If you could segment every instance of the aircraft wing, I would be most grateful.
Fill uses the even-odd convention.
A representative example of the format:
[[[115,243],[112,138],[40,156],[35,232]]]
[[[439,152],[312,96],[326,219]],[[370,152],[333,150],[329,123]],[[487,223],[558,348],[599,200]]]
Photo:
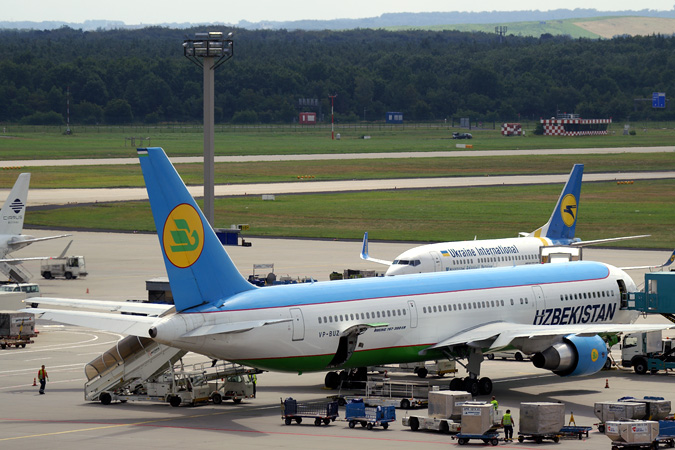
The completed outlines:
[[[675,251],[673,251],[673,252],[669,257],[662,265],[644,266],[621,267],[619,267],[623,270],[640,269],[649,269],[651,270],[671,266],[675,260]]]
[[[360,254],[361,259],[381,264],[390,266],[394,263],[391,261],[389,261],[373,258],[368,255],[368,232],[364,233],[362,253],[361,251],[361,256]]]
[[[97,300],[90,299],[84,300],[61,298],[39,297],[32,297],[24,300],[25,304],[59,306],[92,310],[97,310],[135,314],[143,314],[153,317],[159,317],[172,310],[174,305],[152,303],[128,302]]]
[[[26,312],[35,314],[36,318],[85,327],[109,331],[127,335],[133,335],[137,336],[148,337],[148,331],[157,321],[162,320],[155,317],[138,316],[118,314],[101,313],[85,311],[53,310],[49,310],[37,308],[26,308],[19,311]]]
[[[462,331],[424,350],[447,348],[460,345],[466,345],[473,347],[487,348],[492,351],[496,351],[508,346],[517,338],[536,339],[551,339],[569,335],[592,336],[603,333],[630,333],[660,330],[675,328],[675,324],[629,324],[611,323],[543,326],[539,325],[518,324],[510,322],[493,322],[478,327]]]
[[[574,247],[580,247],[597,244],[617,241],[633,239],[642,238],[652,236],[650,235],[637,235],[633,236],[629,236],[610,238],[594,240],[582,241],[574,242],[569,244],[569,246]]]
[[[65,237],[72,236],[71,234],[64,234],[62,235],[53,236],[34,238],[21,240],[11,241],[7,243],[7,244],[11,252],[12,247],[17,247],[21,248],[27,244],[43,241],[61,238]]]
[[[18,264],[26,261],[39,260],[45,260],[52,259],[52,257],[27,257],[23,258],[12,258],[0,259],[0,262],[4,262],[10,264]]]

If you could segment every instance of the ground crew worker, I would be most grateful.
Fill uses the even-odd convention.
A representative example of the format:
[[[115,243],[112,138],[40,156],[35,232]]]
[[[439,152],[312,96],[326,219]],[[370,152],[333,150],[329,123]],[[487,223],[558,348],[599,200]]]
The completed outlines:
[[[45,394],[45,388],[47,379],[48,381],[48,376],[44,365],[40,366],[42,367],[38,371],[38,380],[40,381],[40,385],[39,394]]]
[[[257,378],[256,374],[251,374],[250,373],[249,378],[253,385],[253,397],[256,398],[256,390]]]
[[[493,405],[495,411],[499,410],[498,409],[498,401],[497,401],[495,396],[492,396],[491,404]]]
[[[500,424],[504,427],[505,439],[506,442],[513,441],[513,426],[516,424],[510,413],[510,409],[507,409],[505,414],[503,416]]]

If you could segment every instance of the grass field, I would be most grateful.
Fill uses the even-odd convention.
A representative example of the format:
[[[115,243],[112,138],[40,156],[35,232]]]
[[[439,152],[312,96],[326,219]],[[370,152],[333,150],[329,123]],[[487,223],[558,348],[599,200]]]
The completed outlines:
[[[531,231],[547,221],[562,185],[486,188],[442,189],[278,196],[275,202],[263,202],[257,197],[225,198],[216,200],[216,225],[250,224],[250,235],[346,239],[361,239],[364,231],[369,231],[373,240],[435,241],[509,237],[523,231]],[[216,183],[299,182],[298,175],[311,175],[318,180],[565,173],[576,163],[584,163],[586,173],[597,172],[675,170],[673,153],[625,154],[522,157],[482,157],[361,160],[341,159],[329,161],[271,162],[215,164]],[[452,150],[456,142],[448,138],[450,130],[445,127],[356,127],[342,131],[342,139],[333,141],[325,130],[281,128],[222,130],[216,134],[216,154],[339,153]],[[616,244],[624,247],[670,248],[675,230],[672,204],[674,180],[648,181],[619,186],[614,183],[586,183],[583,188],[577,234],[585,239],[636,234],[653,234],[650,238]],[[124,137],[141,134],[141,129],[103,130],[90,129],[67,137],[54,129],[31,130],[24,128],[0,138],[0,153],[3,159],[30,159],[92,157],[135,157],[135,150]],[[152,231],[154,227],[147,202],[129,202],[29,210],[25,226],[102,229]],[[0,186],[10,188],[21,171],[32,172],[31,188],[89,187],[98,188],[144,186],[139,165],[96,166],[32,167],[0,171]],[[671,126],[652,127],[634,136],[615,135],[584,138],[558,138],[527,136],[523,138],[504,138],[495,130],[474,130],[473,149],[648,146],[671,145],[675,132]],[[202,134],[197,132],[163,129],[144,134],[151,139],[145,145],[165,147],[169,156],[200,155],[202,151]],[[187,184],[202,184],[202,164],[178,164],[177,169]],[[367,133],[372,139],[357,139]]]

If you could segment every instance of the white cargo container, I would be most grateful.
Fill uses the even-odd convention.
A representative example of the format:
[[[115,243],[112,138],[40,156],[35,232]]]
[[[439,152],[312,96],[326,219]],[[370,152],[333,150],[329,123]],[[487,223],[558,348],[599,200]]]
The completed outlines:
[[[462,406],[461,427],[462,434],[469,435],[484,435],[495,426],[494,419],[494,409],[493,405],[489,403],[467,402]]]
[[[544,435],[559,433],[564,424],[565,405],[561,403],[543,402],[525,402],[520,404],[520,421],[519,430],[521,434]]]
[[[612,441],[631,444],[651,444],[656,440],[659,434],[659,422],[655,421],[610,421],[606,423],[606,434]]]
[[[462,391],[430,391],[428,399],[428,415],[411,415],[402,418],[402,425],[410,427],[412,431],[416,431],[420,429],[436,430],[446,433],[457,433],[460,429],[460,421],[462,414],[462,405],[466,402],[472,400],[470,393]]]

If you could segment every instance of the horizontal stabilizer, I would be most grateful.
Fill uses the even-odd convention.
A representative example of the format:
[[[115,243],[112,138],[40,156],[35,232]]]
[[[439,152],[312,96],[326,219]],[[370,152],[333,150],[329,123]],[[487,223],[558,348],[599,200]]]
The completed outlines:
[[[634,236],[630,236],[610,238],[600,239],[596,240],[580,241],[568,244],[573,247],[581,247],[590,245],[594,245],[603,243],[619,241],[633,239],[649,237],[652,235],[636,235]]]
[[[23,301],[27,304],[32,304],[56,306],[62,306],[72,308],[88,309],[135,314],[145,314],[149,316],[159,317],[173,309],[173,305],[150,303],[97,300],[89,299],[85,300],[61,298],[39,297],[32,297]]]
[[[73,234],[64,234],[60,235],[44,237],[25,239],[21,239],[13,241],[8,242],[8,246],[12,251],[16,247],[21,248],[27,245],[32,243],[50,240],[71,236]]]
[[[36,318],[90,328],[98,329],[128,335],[148,337],[148,330],[160,319],[151,317],[103,313],[79,311],[57,310],[52,310],[37,308],[26,308],[19,311],[32,313],[36,315]]]

